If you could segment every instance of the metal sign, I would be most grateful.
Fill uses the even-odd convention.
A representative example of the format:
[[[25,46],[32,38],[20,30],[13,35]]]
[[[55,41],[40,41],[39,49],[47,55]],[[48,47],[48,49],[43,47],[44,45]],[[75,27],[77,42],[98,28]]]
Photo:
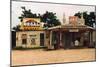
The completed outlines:
[[[69,23],[75,25],[77,24],[78,18],[77,16],[70,16],[69,19]]]
[[[69,32],[79,32],[79,30],[77,29],[70,29]]]

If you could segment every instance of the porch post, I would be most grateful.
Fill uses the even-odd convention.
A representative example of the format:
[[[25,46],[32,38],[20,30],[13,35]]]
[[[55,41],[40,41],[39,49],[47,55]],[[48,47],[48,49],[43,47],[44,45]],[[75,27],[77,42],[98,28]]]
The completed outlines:
[[[60,30],[60,47],[62,47],[62,32]]]
[[[49,50],[50,48],[50,31],[46,31],[46,39],[45,42],[46,44],[45,47],[46,45]]]
[[[94,33],[90,31],[90,39],[89,37],[90,40],[89,47],[92,47],[93,43],[93,38],[92,33]]]
[[[49,48],[52,49],[53,49],[52,42],[52,31],[50,31],[50,44]]]
[[[80,46],[83,46],[84,39],[83,34],[85,33],[81,33],[80,44]]]

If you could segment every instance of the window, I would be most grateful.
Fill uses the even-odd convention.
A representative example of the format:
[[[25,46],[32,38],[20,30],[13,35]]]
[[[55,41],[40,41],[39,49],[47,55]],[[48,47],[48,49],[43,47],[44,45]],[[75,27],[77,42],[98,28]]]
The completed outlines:
[[[22,44],[27,44],[27,39],[22,39]]]
[[[36,45],[36,35],[30,35],[31,46],[32,45]]]
[[[22,34],[22,44],[27,44],[27,34]]]
[[[16,37],[16,41],[18,41],[18,37]]]
[[[35,38],[31,38],[31,43],[32,45],[36,45],[36,41]]]

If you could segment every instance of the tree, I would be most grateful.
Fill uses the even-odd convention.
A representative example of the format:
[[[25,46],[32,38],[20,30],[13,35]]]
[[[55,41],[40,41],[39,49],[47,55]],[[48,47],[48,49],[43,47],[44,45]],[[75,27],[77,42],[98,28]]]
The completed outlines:
[[[41,18],[41,22],[43,22],[47,23],[48,27],[56,26],[61,24],[59,20],[57,19],[56,14],[56,13],[46,11],[40,18]]]
[[[79,16],[77,17],[81,18],[81,13],[79,12],[74,15],[75,16]]]
[[[77,17],[81,18],[81,15],[82,13],[85,20],[85,25],[87,25],[93,27],[93,24],[96,24],[96,16],[95,12],[90,12],[89,14],[86,12],[81,12],[83,13],[78,12],[77,14],[76,12],[74,16],[79,16]]]
[[[46,11],[43,15],[34,13],[34,15],[29,8],[29,10],[25,10],[27,9],[24,7],[20,7],[25,11],[21,11],[24,13],[22,14],[21,15],[19,18],[21,22],[23,19],[24,18],[40,18],[41,20],[41,22],[47,23],[48,28],[49,27],[56,26],[61,24],[59,20],[57,19],[56,14],[56,13]]]
[[[15,25],[17,26],[13,27],[13,30],[18,31],[20,31],[20,25]]]
[[[25,18],[36,18],[40,17],[40,13],[38,17],[36,13],[33,14],[31,11],[31,9],[27,10],[26,9],[23,5],[21,8],[23,9],[21,16],[19,16],[20,21],[22,21],[24,17]]]
[[[39,14],[33,13],[32,14],[31,9],[27,10],[26,9],[23,5],[21,8],[23,9],[21,16],[18,17],[22,23],[24,17],[25,18],[40,18],[41,20],[41,22],[47,23],[43,26],[45,27],[49,27],[56,26],[61,24],[59,20],[60,19],[57,19],[56,13],[46,11],[43,15],[42,15],[38,13]],[[14,30],[19,31],[20,29],[19,30],[20,26],[21,25],[16,25],[18,26],[13,27]]]

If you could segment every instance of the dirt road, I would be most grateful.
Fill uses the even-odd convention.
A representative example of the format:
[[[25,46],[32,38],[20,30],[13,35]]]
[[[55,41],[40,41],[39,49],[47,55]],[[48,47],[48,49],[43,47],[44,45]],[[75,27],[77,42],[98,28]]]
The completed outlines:
[[[12,62],[12,66],[18,65],[22,65],[37,64],[41,64],[56,63],[71,62],[86,61],[94,61],[95,59],[95,49],[89,49],[85,48],[87,49],[69,49],[65,50],[61,49],[59,50],[45,51],[41,49],[33,50],[23,50],[25,51],[21,50],[13,50],[12,53],[12,60],[11,58]]]

